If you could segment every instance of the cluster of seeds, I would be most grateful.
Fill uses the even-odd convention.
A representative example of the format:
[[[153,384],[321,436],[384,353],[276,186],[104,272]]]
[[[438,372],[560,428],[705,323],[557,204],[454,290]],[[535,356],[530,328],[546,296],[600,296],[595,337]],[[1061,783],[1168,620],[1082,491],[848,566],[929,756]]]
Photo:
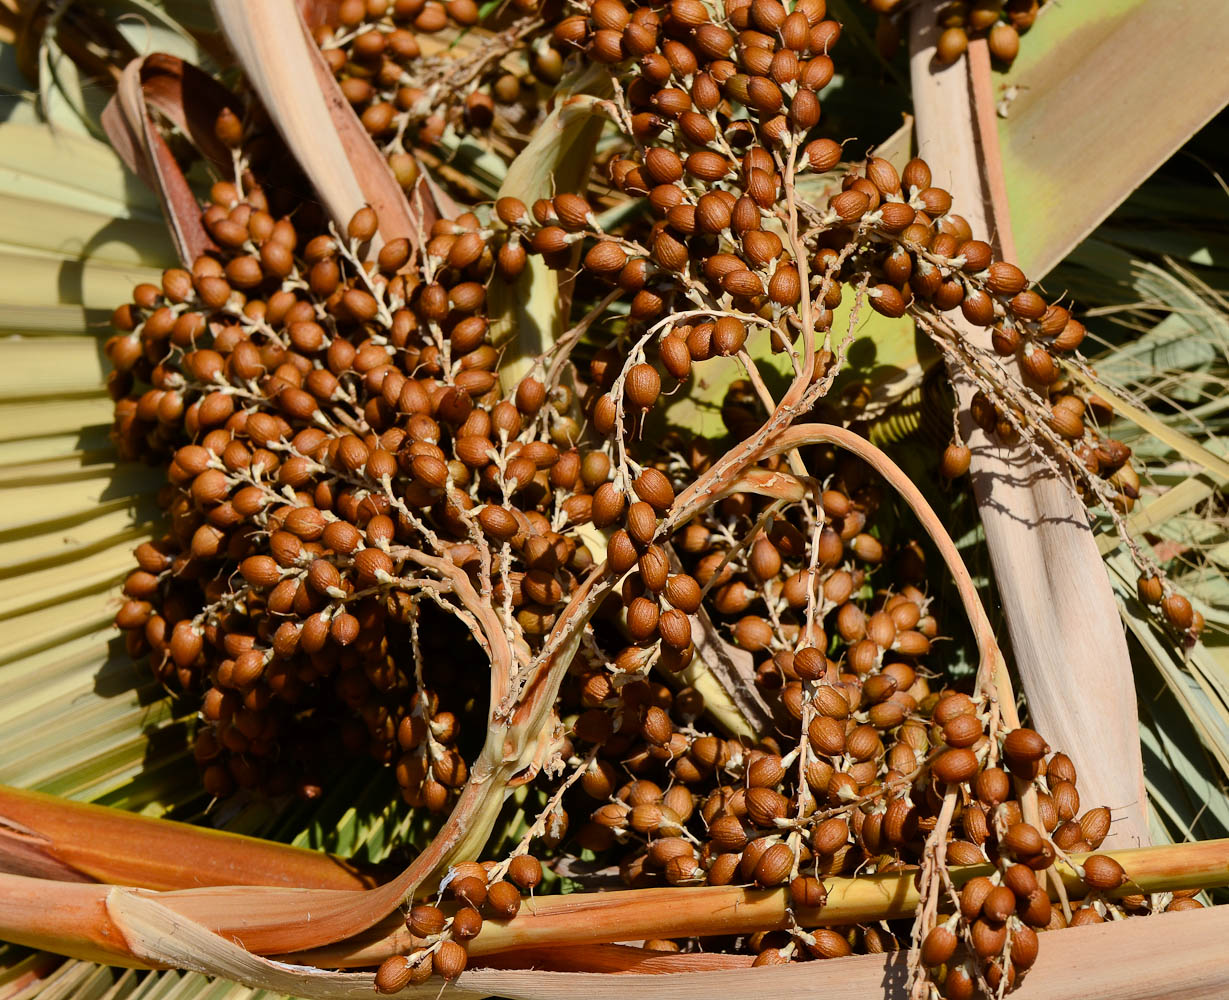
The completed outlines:
[[[376,213],[364,207],[339,231],[303,204],[276,207],[252,171],[214,185],[201,219],[216,249],[138,289],[113,315],[115,438],[124,457],[168,463],[166,536],[141,546],[116,621],[164,685],[201,700],[195,751],[211,796],[245,789],[318,795],[335,742],[391,766],[408,805],[447,812],[488,729],[542,689],[538,668],[569,649],[535,781],[567,772],[511,857],[454,863],[437,900],[408,912],[409,947],[379,968],[379,990],[460,974],[485,917],[509,921],[544,875],[529,846],[559,866],[581,853],[627,885],[789,887],[790,925],[702,943],[685,933],[652,947],[745,953],[762,965],[903,948],[904,927],[814,926],[827,877],[918,870],[925,901],[912,935],[923,956],[913,973],[952,1000],[1012,984],[1036,958],[1036,932],[1066,923],[1043,886],[1055,858],[1098,848],[1109,826],[1104,806],[1081,812],[1073,765],[1032,730],[1006,727],[984,681],[972,695],[947,687],[931,650],[942,637],[918,544],[892,542],[895,503],[869,466],[817,443],[779,444],[833,386],[865,304],[888,317],[908,315],[979,383],[976,421],[1003,441],[1024,437],[1070,468],[1089,501],[1119,516],[1139,494],[1126,449],[1097,430],[1099,402],[1063,374],[1085,328],[978,240],[919,158],[899,171],[879,157],[849,169],[822,206],[798,195],[797,175],[841,168],[841,144],[815,135],[841,29],[821,0],[728,0],[722,11],[696,0],[641,6],[598,1],[511,33],[507,46],[537,36],[535,55],[611,65],[615,96],[602,104],[618,132],[607,167],[611,189],[648,207],[605,229],[585,192],[563,192],[527,204],[512,196],[432,224],[422,238],[380,239]],[[342,87],[405,184],[414,179],[401,138],[437,139],[455,112],[473,129],[490,124],[484,86],[500,87],[500,41],[468,63],[423,54],[426,36],[478,20],[471,0],[347,3],[319,39]],[[588,316],[539,357],[513,361],[490,341],[489,287],[521,277],[531,255],[575,277]],[[667,397],[693,383],[703,364],[744,366],[722,403],[723,440],[655,431]],[[1093,856],[1080,870],[1092,895],[1071,922],[1157,906],[1157,900],[1110,901],[1124,879],[1112,858]],[[1194,611],[1149,570],[1139,587],[1177,629],[1198,630]],[[777,400],[753,359],[764,348],[789,356],[794,378]],[[944,315],[993,330],[993,350],[973,347]],[[993,873],[956,890],[946,866],[992,864]],[[216,128],[242,165],[242,131],[228,112]],[[945,476],[968,469],[969,451],[957,442],[942,457]],[[1016,383],[1000,361],[1012,358],[1026,379]],[[464,100],[436,110],[445,88]],[[836,311],[853,299],[846,331]]]
[[[336,20],[319,26],[314,36],[347,101],[352,105],[369,135],[384,152],[398,181],[408,190],[419,177],[418,164],[406,145],[432,146],[448,130],[485,133],[493,128],[507,135],[529,133],[539,117],[540,85],[558,83],[562,70],[562,56],[545,43],[545,26],[532,0],[510,4],[515,17],[491,25],[491,31],[479,27],[480,8],[473,0],[346,0],[338,6]]]
[[[653,224],[605,232],[584,195],[563,193],[527,206],[510,197],[496,204],[497,217],[512,231],[510,246],[526,245],[553,267],[572,270],[628,299],[624,365],[595,379],[584,405],[595,429],[603,435],[635,433],[663,390],[660,373],[683,384],[701,361],[755,352],[757,333],[772,351],[788,352],[801,372],[807,353],[798,349],[799,333],[826,334],[811,373],[822,395],[843,355],[830,330],[835,310],[852,287],[855,301],[892,318],[909,314],[982,388],[973,416],[1006,444],[1024,438],[1066,466],[1090,506],[1101,506],[1119,519],[1140,494],[1129,450],[1097,429],[1109,420],[1109,407],[1064,374],[1064,356],[1077,366],[1086,330],[1065,305],[1046,302],[1016,265],[995,260],[990,244],[976,238],[924,160],[912,159],[900,172],[880,157],[844,171],[839,190],[822,210],[798,196],[793,181],[803,171],[829,172],[842,167],[842,145],[812,136],[821,116],[819,94],[835,73],[829,51],[841,34],[821,0],[800,0],[790,12],[776,0],[729,0],[722,18],[695,0],[678,0],[663,7],[626,7],[617,0],[600,0],[587,15],[568,16],[553,29],[556,44],[578,47],[589,60],[621,64],[632,74],[610,109],[629,145],[608,161],[609,183],[627,196],[646,200]],[[958,308],[965,322],[990,330],[993,351],[975,349],[942,315]],[[961,474],[969,453],[959,441],[944,459],[944,474]],[[1022,387],[1005,375],[1000,359],[1012,359],[1025,379]],[[1145,575],[1156,570],[1142,554],[1132,549]],[[654,346],[661,364],[649,364]]]
[[[466,945],[482,931],[484,917],[504,921],[513,919],[521,909],[522,893],[531,893],[542,883],[543,871],[540,861],[526,853],[518,853],[503,862],[463,862],[451,868],[442,894],[454,903],[447,912],[438,905],[427,903],[412,906],[404,919],[410,938],[410,951],[386,959],[376,972],[376,990],[382,993],[397,993],[408,985],[424,982],[434,974],[446,980],[453,980],[465,969],[468,959]]]
[[[1021,35],[1031,28],[1045,0],[954,0],[939,7],[938,22],[941,31],[937,44],[936,58],[943,64],[953,64],[967,49],[970,38],[985,38],[993,57],[1004,66],[1010,65],[1018,55]],[[907,14],[907,0],[864,0],[883,20],[893,24],[887,31],[893,38],[900,34],[895,22]]]
[[[438,222],[420,255],[405,238],[386,243],[370,266],[357,256],[377,230],[374,212],[364,208],[343,235],[300,233],[287,215],[276,219],[249,175],[242,199],[231,182],[217,183],[202,220],[222,251],[165,273],[161,286],[141,285],[112,318],[118,333],[108,343],[116,408],[115,439],[125,457],[170,462],[163,500],[170,533],[140,547],[117,620],[136,654],[147,652],[160,680],[201,697],[203,721],[195,747],[209,793],[224,796],[236,786],[287,790],[286,763],[341,711],[343,742],[397,765],[406,800],[441,810],[466,777],[466,763],[457,749],[457,708],[482,689],[480,677],[463,683],[425,662],[466,641],[448,614],[426,612],[430,628],[420,629],[420,603],[433,607],[444,587],[401,580],[413,568],[478,575],[477,496],[501,506],[532,486],[536,503],[554,500],[546,472],[561,452],[547,441],[516,441],[524,423],[536,420],[546,400],[522,391],[519,403],[501,398],[485,315],[485,285],[495,261],[474,215]],[[551,532],[549,519],[527,504],[521,543],[556,570],[593,561],[585,549]],[[288,778],[310,792],[314,768],[306,763]]]

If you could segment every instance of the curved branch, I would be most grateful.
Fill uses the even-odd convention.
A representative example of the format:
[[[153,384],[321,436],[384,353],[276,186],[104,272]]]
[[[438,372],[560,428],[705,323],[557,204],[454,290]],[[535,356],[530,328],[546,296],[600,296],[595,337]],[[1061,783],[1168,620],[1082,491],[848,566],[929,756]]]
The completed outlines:
[[[816,423],[797,425],[777,436],[761,454],[762,458],[814,444],[834,444],[862,458],[891,485],[910,507],[934,542],[952,577],[973,630],[980,656],[978,683],[980,689],[996,696],[1005,722],[1012,728],[1019,726],[1012,686],[1001,651],[975,585],[954,542],[938,516],[909,476],[877,446],[855,433],[839,426]]]

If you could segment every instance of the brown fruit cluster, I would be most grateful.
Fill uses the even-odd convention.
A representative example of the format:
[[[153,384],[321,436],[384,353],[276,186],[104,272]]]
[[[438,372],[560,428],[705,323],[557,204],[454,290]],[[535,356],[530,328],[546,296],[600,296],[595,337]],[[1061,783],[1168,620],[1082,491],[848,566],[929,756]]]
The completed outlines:
[[[938,39],[936,57],[941,64],[950,65],[962,56],[967,49],[970,38],[985,38],[994,59],[1003,66],[1009,66],[1018,55],[1021,35],[1031,28],[1045,0],[953,0],[938,9],[938,22],[941,32]],[[895,23],[905,15],[906,3],[902,0],[864,0],[881,17],[881,21],[892,23],[892,28],[880,28],[880,36],[898,37],[900,30]]]
[[[169,534],[140,548],[117,619],[134,654],[148,653],[159,680],[202,699],[196,751],[210,795],[227,795],[237,786],[315,794],[320,760],[331,757],[335,741],[393,763],[406,800],[442,810],[467,773],[457,746],[459,709],[483,689],[482,679],[439,668],[439,652],[463,647],[467,632],[436,604],[440,577],[478,573],[480,554],[472,536],[516,495],[524,502],[505,541],[529,563],[514,571],[509,553],[494,585],[507,591],[545,566],[557,601],[570,572],[593,562],[584,545],[550,530],[555,498],[548,475],[562,451],[524,424],[545,428],[546,392],[502,399],[485,317],[486,285],[495,260],[475,216],[437,222],[420,256],[404,238],[387,242],[367,267],[355,255],[375,234],[377,220],[369,208],[356,213],[345,235],[298,231],[288,215],[274,219],[262,190],[249,175],[242,200],[233,184],[218,183],[202,219],[222,251],[165,273],[161,286],[138,285],[131,302],[116,309],[107,353],[114,363],[115,441],[125,457],[171,463],[161,499],[169,518]]]
[[[937,45],[937,56],[941,62],[952,63],[964,53],[970,38],[985,38],[993,58],[1001,64],[1010,65],[1018,55],[1021,35],[1031,27],[1044,0],[956,0],[939,10],[939,22],[943,30]]]
[[[633,294],[631,318],[648,321],[664,314],[669,303],[708,296],[779,328],[782,350],[797,336],[800,303],[822,282],[824,294],[813,304],[817,329],[826,329],[845,282],[869,276],[868,300],[880,312],[897,316],[916,303],[942,311],[960,308],[969,321],[1000,332],[999,351],[1019,354],[1031,375],[1044,384],[1058,377],[1048,352],[1072,350],[1082,341],[1083,329],[1062,307],[1049,307],[1015,266],[994,261],[990,245],[975,239],[946,191],[932,185],[929,166],[913,160],[901,175],[881,158],[867,162],[864,177],[850,171],[825,212],[801,202],[792,207],[807,228],[793,238],[781,232],[780,213],[786,202],[795,202],[791,179],[804,170],[830,171],[841,163],[841,145],[827,139],[806,140],[820,120],[819,93],[835,73],[828,51],[840,36],[840,25],[825,18],[824,0],[800,3],[790,14],[775,0],[728,4],[727,17],[716,23],[702,4],[690,0],[629,11],[614,0],[603,0],[588,17],[574,14],[554,31],[599,62],[628,62],[634,73],[626,89],[624,127],[638,151],[610,162],[613,186],[631,196],[646,198],[658,221],[636,240],[596,231],[589,205],[580,196],[566,195],[534,205],[532,215],[507,198],[499,217],[528,237],[533,250],[560,267],[579,253],[586,269]],[[742,346],[733,330],[721,344]]]
[[[387,154],[390,167],[403,187],[409,190],[420,176],[417,162],[405,148],[408,143],[428,148],[438,142],[447,128],[484,134],[497,125],[500,132],[527,134],[539,118],[539,85],[558,82],[563,64],[558,51],[533,43],[545,33],[544,23],[533,0],[521,0],[511,5],[512,17],[496,14],[480,27],[480,8],[473,0],[345,0],[336,8],[336,18],[315,28],[314,36],[345,97],[378,147]]]
[[[878,157],[848,172],[822,207],[799,197],[797,174],[838,168],[842,146],[814,135],[840,29],[822,0],[729,0],[721,14],[697,0],[638,7],[596,0],[582,12],[550,19],[550,53],[611,65],[620,147],[607,163],[613,190],[646,201],[650,214],[604,230],[586,193],[560,192],[527,205],[513,196],[384,242],[373,210],[360,209],[342,232],[268,192],[287,190],[275,170],[216,183],[201,218],[217,249],[137,290],[113,315],[115,438],[123,456],[167,464],[167,535],[138,549],[117,622],[163,684],[201,701],[195,751],[210,796],[244,789],[317,795],[337,746],[390,765],[410,806],[447,811],[493,718],[511,718],[533,668],[570,649],[536,783],[568,773],[511,857],[456,863],[443,884],[450,905],[416,905],[407,916],[413,948],[380,966],[379,990],[461,973],[484,918],[510,919],[544,874],[528,847],[558,863],[592,851],[628,885],[787,885],[797,923],[753,935],[656,945],[753,954],[761,965],[899,948],[904,928],[805,927],[824,899],[823,878],[991,862],[995,870],[925,930],[926,972],[951,1000],[1018,978],[1036,957],[1036,930],[1063,925],[1036,879],[1062,852],[1095,849],[1107,833],[1108,810],[1081,811],[1072,765],[1029,729],[1002,730],[994,703],[946,685],[931,649],[944,636],[927,592],[923,548],[897,528],[892,498],[867,465],[818,444],[774,454],[769,444],[819,405],[841,365],[862,303],[889,317],[906,314],[989,381],[989,363],[952,335],[945,311],[994,331],[994,351],[1017,359],[1030,384],[1017,393],[986,380],[977,419],[1003,439],[1028,428],[1083,469],[1090,502],[1131,501],[1128,451],[1082,423],[1095,401],[1064,381],[1055,357],[1078,347],[1084,328],[976,238],[921,159],[898,171]],[[428,64],[410,45],[474,9],[398,2],[341,4],[339,34],[319,38],[377,142],[392,114],[398,141],[427,97],[388,98]],[[512,359],[490,340],[489,290],[520,278],[531,254],[572,273],[591,318],[540,358]],[[725,442],[655,429],[665,398],[715,358],[740,358],[746,370],[720,404]],[[796,376],[779,403],[749,356],[761,341],[790,356]],[[1177,596],[1140,583],[1177,627],[1192,628]],[[1118,888],[1110,858],[1084,867],[1090,890]],[[497,670],[511,675],[506,703],[486,704]],[[970,461],[957,445],[944,456],[943,473],[958,475]],[[849,293],[854,313],[843,339],[834,312]],[[1079,920],[1103,917],[1114,904],[1094,895]],[[706,673],[730,704],[705,704]],[[718,735],[714,718],[759,738]]]
[[[835,73],[829,50],[840,37],[840,25],[827,17],[824,0],[801,0],[790,13],[776,0],[730,1],[718,20],[696,0],[630,9],[615,0],[601,0],[588,14],[568,17],[553,29],[557,45],[572,45],[597,62],[623,64],[632,72],[616,114],[631,149],[608,160],[609,183],[627,196],[645,199],[655,218],[650,226],[605,233],[585,196],[565,193],[527,206],[514,198],[500,199],[495,212],[512,233],[511,246],[526,245],[554,268],[572,269],[625,295],[636,343],[609,385],[619,391],[586,400],[586,410],[601,435],[635,428],[666,387],[688,379],[697,363],[754,349],[757,333],[774,350],[798,354],[798,337],[830,330],[834,311],[853,287],[856,300],[891,318],[911,313],[946,351],[966,354],[984,387],[974,417],[1007,443],[1026,435],[1049,446],[1071,467],[1090,504],[1128,510],[1140,493],[1129,450],[1096,430],[1110,416],[1105,404],[1064,377],[1060,357],[1078,350],[1087,331],[1065,306],[1047,303],[1015,265],[995,260],[991,246],[974,235],[922,159],[911,160],[900,173],[884,159],[872,158],[859,170],[849,168],[823,211],[797,196],[793,179],[806,170],[829,172],[841,166],[842,146],[827,138],[810,138],[821,117],[819,94]],[[980,357],[942,318],[957,308],[966,322],[991,330],[994,354],[1015,359],[1027,383],[1022,392],[1003,384],[992,357]],[[661,365],[651,366],[641,350],[656,343]],[[832,355],[822,352],[813,377],[822,378]],[[944,474],[964,471],[955,454]]]
[[[404,918],[410,935],[412,951],[386,959],[377,970],[375,984],[379,993],[398,993],[407,986],[424,982],[434,974],[447,981],[455,979],[466,967],[468,960],[466,945],[481,932],[484,918],[506,921],[515,917],[520,910],[523,892],[531,894],[542,882],[543,872],[541,864],[533,855],[519,853],[498,864],[494,861],[458,863],[450,869],[444,894],[454,903],[447,912],[438,905],[424,904],[412,906]]]

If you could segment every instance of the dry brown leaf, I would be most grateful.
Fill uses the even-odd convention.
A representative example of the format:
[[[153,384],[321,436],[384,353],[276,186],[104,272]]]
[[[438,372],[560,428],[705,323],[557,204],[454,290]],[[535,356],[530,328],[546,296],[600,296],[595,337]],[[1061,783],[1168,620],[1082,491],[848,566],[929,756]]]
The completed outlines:
[[[151,107],[174,123],[205,157],[229,166],[230,158],[213,134],[212,123],[218,111],[234,102],[234,98],[209,75],[173,56],[157,53],[130,61],[120,75],[116,92],[103,111],[101,122],[119,156],[157,193],[180,259],[187,267],[201,254],[217,248],[202,224],[200,207],[180,167],[150,114]]]
[[[357,209],[369,204],[379,216],[379,242],[404,236],[413,240],[437,218],[428,196],[424,195],[421,208],[412,209],[386,163],[339,89],[295,4],[239,0],[213,0],[216,16],[250,85],[256,91],[290,151],[311,182],[335,223],[343,230]]]
[[[1014,655],[1034,724],[1054,747],[1070,754],[1077,768],[1083,801],[1112,806],[1116,817],[1108,843],[1125,846],[1150,843],[1133,674],[1116,603],[1083,507],[1068,482],[1056,478],[1023,444],[1009,449],[988,438],[972,420],[967,409],[976,387],[953,371],[961,413],[961,431],[974,456],[971,475],[1005,612]],[[937,72],[932,66],[936,26],[934,3],[917,8],[911,22],[913,83],[919,154],[943,165],[946,187],[976,233],[1005,234],[1011,219],[994,215],[984,203],[974,105],[967,60]],[[989,332],[956,318],[952,321],[971,342],[989,349]],[[984,73],[990,72],[983,41],[970,46]]]

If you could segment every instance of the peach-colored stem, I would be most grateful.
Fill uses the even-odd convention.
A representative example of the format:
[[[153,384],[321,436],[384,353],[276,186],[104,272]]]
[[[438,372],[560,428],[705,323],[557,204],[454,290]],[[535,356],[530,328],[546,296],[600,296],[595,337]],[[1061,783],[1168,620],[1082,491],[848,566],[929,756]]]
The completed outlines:
[[[747,933],[789,925],[786,889],[758,890],[729,886],[684,888],[671,887],[542,897],[525,901],[518,916],[509,922],[487,921],[468,949],[472,957],[515,950],[647,939]],[[1117,894],[1229,886],[1229,839],[1190,844],[1106,852],[1122,864],[1130,880]],[[828,899],[822,908],[793,910],[793,918],[804,927],[847,924],[913,916],[920,901],[912,873],[825,879]],[[390,921],[361,936],[326,948],[282,957],[288,962],[321,967],[352,967],[376,964],[388,955],[409,952],[414,946],[401,921]],[[950,874],[957,887],[976,875],[991,873],[992,865],[951,868]],[[1058,869],[1070,895],[1081,896],[1087,891],[1074,872],[1060,863]]]
[[[80,881],[93,881],[162,890],[190,888],[194,886],[244,884],[356,890],[371,887],[376,882],[339,858],[320,852],[99,806],[66,800],[50,795],[0,785],[0,869],[20,874],[36,874],[31,867],[40,861],[80,875]]]

